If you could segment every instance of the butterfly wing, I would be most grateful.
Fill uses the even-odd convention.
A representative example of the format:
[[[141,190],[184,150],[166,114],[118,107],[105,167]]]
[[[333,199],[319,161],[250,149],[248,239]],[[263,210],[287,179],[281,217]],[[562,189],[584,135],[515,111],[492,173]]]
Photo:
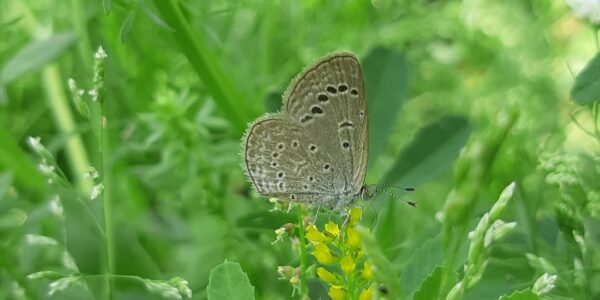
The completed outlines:
[[[310,141],[317,145],[319,153],[328,153],[330,157],[324,156],[313,169],[318,170],[328,165],[333,167],[332,176],[340,177],[341,181],[335,181],[331,193],[339,195],[357,195],[364,182],[368,158],[368,126],[366,93],[362,71],[359,61],[351,52],[341,52],[328,55],[303,71],[298,76],[290,85],[284,96],[284,113],[300,127]]]
[[[312,204],[322,204],[330,198],[330,192],[335,186],[340,184],[332,174],[333,166],[329,170],[315,171],[314,167],[323,159],[328,160],[332,159],[329,154],[316,152],[316,145],[307,137],[306,132],[300,125],[291,120],[284,114],[273,114],[260,118],[251,125],[244,139],[245,143],[244,157],[246,170],[258,192],[263,195],[270,197],[276,197],[283,200]]]

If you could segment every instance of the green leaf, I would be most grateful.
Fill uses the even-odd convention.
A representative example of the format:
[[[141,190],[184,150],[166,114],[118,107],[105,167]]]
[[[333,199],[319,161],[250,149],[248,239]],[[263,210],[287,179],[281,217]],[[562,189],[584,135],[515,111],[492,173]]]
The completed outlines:
[[[121,43],[125,43],[125,42],[128,37],[136,17],[136,10],[132,9],[129,13],[127,17],[121,27],[119,35],[119,39]]]
[[[584,68],[577,76],[575,79],[575,83],[570,92],[573,101],[580,105],[587,105],[600,100],[600,51]]]
[[[410,145],[405,148],[384,178],[384,183],[389,183],[402,182],[403,185],[417,186],[435,176],[442,171],[449,168],[466,142],[471,130],[469,125],[467,119],[461,116],[447,116],[437,122],[426,127],[420,130]]]
[[[139,1],[140,8],[141,7],[143,12],[149,17],[151,21],[159,27],[164,29],[171,33],[175,33],[175,29],[174,29],[165,22],[144,0]]]
[[[389,135],[393,129],[396,117],[407,94],[408,78],[407,64],[403,54],[386,48],[377,47],[371,50],[363,62],[363,68],[368,100],[369,130],[369,165],[384,151]]]
[[[208,299],[213,300],[240,299],[238,300],[250,299],[254,299],[254,288],[251,284],[247,276],[243,271],[238,262],[229,262],[225,261],[225,262],[214,268],[210,274],[208,288]]]
[[[510,295],[506,296],[502,296],[498,299],[501,300],[539,300],[540,298],[528,288],[524,290],[520,291],[516,291]]]
[[[105,14],[108,15],[111,11],[112,5],[112,1],[110,0],[103,0],[103,9]]]
[[[360,236],[363,248],[367,256],[374,266],[373,272],[376,281],[386,287],[388,292],[387,295],[390,299],[397,299],[399,294],[402,290],[399,282],[391,263],[383,253],[376,241],[367,228],[361,226],[357,226],[356,229]]]
[[[443,271],[443,266],[437,266],[431,273],[421,284],[419,288],[415,293],[412,299],[415,300],[424,300],[435,299],[438,297],[439,291],[441,287],[441,282]]]
[[[24,47],[11,59],[4,65],[0,71],[0,82],[8,83],[31,71],[40,68],[53,60],[74,44],[77,39],[76,33],[71,32],[67,32],[54,35],[44,40],[32,42]]]
[[[437,236],[426,241],[422,246],[415,250],[412,256],[402,272],[401,282],[405,296],[409,296],[413,294],[426,278],[429,276],[436,266],[443,264],[444,258],[442,239],[440,233]]]

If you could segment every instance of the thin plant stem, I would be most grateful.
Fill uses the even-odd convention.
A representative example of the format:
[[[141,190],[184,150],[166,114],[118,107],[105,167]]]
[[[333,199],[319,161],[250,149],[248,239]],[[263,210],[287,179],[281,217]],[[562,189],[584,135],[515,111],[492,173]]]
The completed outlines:
[[[68,100],[62,85],[63,81],[58,64],[52,63],[43,68],[42,75],[42,79],[49,106],[54,118],[56,125],[59,129],[67,138],[65,148],[67,160],[75,178],[75,182],[80,191],[88,195],[91,190],[91,182],[85,178],[85,174],[89,165],[89,160],[82,140],[80,136],[77,132],[75,122],[69,106]],[[36,38],[41,39],[45,38],[50,33],[45,30],[46,26],[41,25],[26,2],[19,2],[21,10],[25,16],[25,23],[30,31]]]
[[[300,244],[299,249],[301,270],[300,279],[300,293],[302,297],[308,296],[308,290],[306,278],[307,260],[307,248],[305,236],[305,232],[304,215],[302,207],[298,204],[298,221],[297,219],[298,227]]]

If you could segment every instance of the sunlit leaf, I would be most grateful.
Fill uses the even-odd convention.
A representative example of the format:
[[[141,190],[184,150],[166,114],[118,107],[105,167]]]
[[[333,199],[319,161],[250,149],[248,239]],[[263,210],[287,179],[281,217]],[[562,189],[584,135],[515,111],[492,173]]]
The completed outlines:
[[[40,68],[53,60],[74,44],[77,39],[76,33],[70,32],[65,32],[63,33],[56,34],[46,39],[39,41],[34,41],[24,47],[19,51],[4,65],[0,71],[0,81],[7,83],[12,81],[29,72]]]
[[[536,294],[531,291],[531,289],[526,289],[524,290],[515,292],[510,295],[506,296],[502,296],[498,299],[500,300],[538,300],[540,299]]]
[[[440,293],[442,274],[443,276],[443,267],[437,266],[421,284],[416,292],[412,298],[414,300],[426,300],[433,299],[437,298],[439,291]]]
[[[396,117],[406,97],[408,82],[408,71],[406,62],[403,54],[387,48],[378,47],[371,50],[362,63],[368,99],[369,131],[369,165],[383,152],[386,145],[388,136],[392,132],[393,126],[396,121]]]
[[[428,240],[420,247],[414,250],[412,256],[409,260],[409,263],[402,269],[401,283],[404,288],[403,291],[406,296],[411,295],[429,275],[433,271],[436,266],[443,264],[444,259],[443,256],[443,248],[441,236],[440,234],[435,237]]]
[[[208,289],[208,299],[213,300],[240,299],[238,300],[254,299],[254,288],[251,284],[247,276],[243,271],[238,262],[228,262],[226,261],[212,270],[210,274]]]
[[[384,178],[384,182],[389,183],[399,182],[405,185],[417,186],[449,168],[466,142],[471,130],[466,118],[459,116],[449,116],[425,127],[419,131],[414,139],[403,151],[398,157],[393,165]]]
[[[600,51],[585,67],[576,77],[574,85],[570,91],[572,100],[581,105],[587,105],[600,100]]]

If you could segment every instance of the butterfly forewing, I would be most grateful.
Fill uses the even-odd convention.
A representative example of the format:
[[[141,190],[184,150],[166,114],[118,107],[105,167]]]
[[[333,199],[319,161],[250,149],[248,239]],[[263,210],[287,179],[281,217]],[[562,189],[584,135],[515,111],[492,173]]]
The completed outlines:
[[[285,113],[297,122],[306,130],[308,136],[315,140],[316,144],[320,146],[319,150],[333,155],[334,174],[343,180],[343,185],[335,186],[333,193],[346,193],[357,194],[363,184],[366,170],[368,147],[367,104],[363,77],[360,65],[356,57],[350,53],[337,53],[324,58],[301,73],[291,85],[284,99]],[[321,161],[323,166],[328,165],[329,161]]]

